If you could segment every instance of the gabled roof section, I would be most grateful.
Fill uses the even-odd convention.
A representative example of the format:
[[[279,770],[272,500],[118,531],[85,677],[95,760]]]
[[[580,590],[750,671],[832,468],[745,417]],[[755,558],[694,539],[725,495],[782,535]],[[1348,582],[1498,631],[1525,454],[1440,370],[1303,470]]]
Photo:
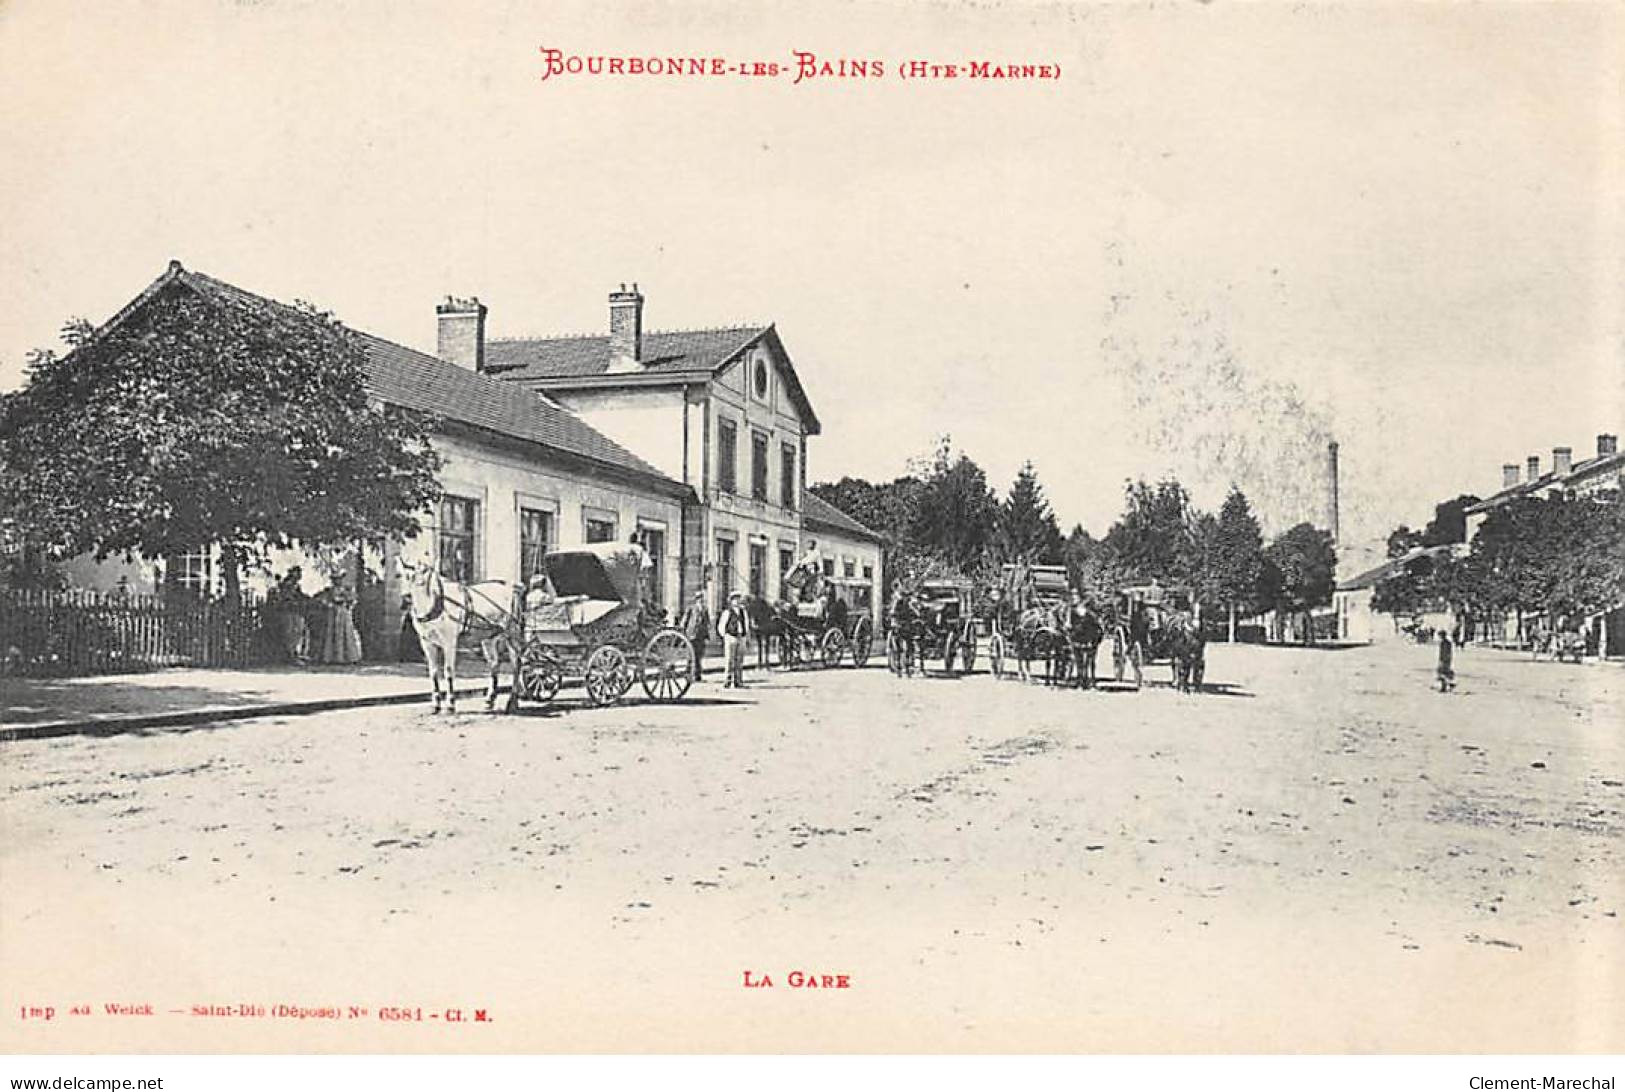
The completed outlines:
[[[880,535],[811,491],[807,491],[804,496],[803,521],[805,525],[826,529],[835,533],[878,543],[883,541]]]
[[[783,363],[782,372],[789,395],[806,424],[809,436],[821,433],[821,425],[774,325],[723,326],[697,330],[644,332],[639,369],[612,373],[608,335],[589,335],[564,337],[487,339],[485,373],[541,391],[629,388],[710,382],[758,343],[767,343]]]
[[[485,376],[430,355],[350,327],[368,356],[364,380],[370,393],[381,401],[559,452],[635,478],[670,496],[688,497],[692,489],[673,480],[541,394]],[[171,262],[169,270],[98,330],[98,334],[110,330],[169,287],[178,286],[222,305],[304,314],[297,309]]]

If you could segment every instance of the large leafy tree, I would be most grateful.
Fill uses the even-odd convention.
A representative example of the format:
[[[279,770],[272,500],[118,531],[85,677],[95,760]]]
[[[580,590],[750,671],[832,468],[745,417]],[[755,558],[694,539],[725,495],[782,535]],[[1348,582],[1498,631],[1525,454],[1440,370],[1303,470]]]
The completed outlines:
[[[1313,630],[1310,615],[1314,607],[1330,604],[1335,585],[1336,553],[1330,533],[1303,522],[1280,534],[1265,551],[1268,572],[1265,579],[1274,586],[1276,609],[1284,613],[1299,613],[1303,615],[1305,639],[1312,640]]]
[[[1496,613],[1539,614],[1553,618],[1577,619],[1625,602],[1625,507],[1614,495],[1600,498],[1559,496],[1517,498],[1490,511],[1474,539],[1468,577],[1461,584],[1480,610]]]
[[[1019,472],[1006,498],[999,507],[996,528],[996,542],[999,555],[1003,560],[1058,564],[1061,560],[1062,535],[1032,464],[1026,461]]]
[[[1129,483],[1125,490],[1125,512],[1108,532],[1104,543],[1113,555],[1115,566],[1134,582],[1157,580],[1164,583],[1184,583],[1195,579],[1200,564],[1193,530],[1194,514],[1188,493],[1179,482],[1166,478],[1153,486],[1139,480]]]
[[[985,471],[965,454],[954,456],[949,439],[944,437],[920,477],[922,483],[910,535],[915,545],[954,571],[968,573],[976,569],[993,540],[999,511],[997,499],[988,487]]]
[[[211,546],[222,549],[228,593],[236,595],[239,570],[272,546],[325,547],[417,532],[417,516],[439,494],[427,418],[375,402],[364,387],[365,351],[356,336],[325,313],[253,299],[206,295],[173,281],[111,327],[98,332],[79,322],[64,332],[69,353],[34,353],[25,387],[0,399],[0,508],[25,542],[54,556],[136,554],[157,558]]]
[[[1466,542],[1466,509],[1479,502],[1480,498],[1473,494],[1462,494],[1436,505],[1434,515],[1421,534],[1421,544],[1431,546]]]

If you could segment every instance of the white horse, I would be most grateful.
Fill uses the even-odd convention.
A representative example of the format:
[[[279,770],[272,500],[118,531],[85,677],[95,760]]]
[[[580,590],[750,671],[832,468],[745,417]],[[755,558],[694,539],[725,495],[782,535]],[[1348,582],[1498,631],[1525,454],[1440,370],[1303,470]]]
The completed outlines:
[[[505,652],[516,675],[519,660],[509,630],[516,601],[516,586],[503,581],[485,581],[466,585],[445,579],[432,564],[415,565],[404,560],[400,563],[407,578],[412,623],[423,649],[433,691],[433,710],[440,713],[442,702],[441,679],[445,679],[445,702],[449,712],[456,713],[455,672],[459,640],[466,636],[478,642],[490,672],[484,708],[494,710],[498,683],[498,673]],[[517,686],[510,686],[507,708],[510,713],[518,707]]]

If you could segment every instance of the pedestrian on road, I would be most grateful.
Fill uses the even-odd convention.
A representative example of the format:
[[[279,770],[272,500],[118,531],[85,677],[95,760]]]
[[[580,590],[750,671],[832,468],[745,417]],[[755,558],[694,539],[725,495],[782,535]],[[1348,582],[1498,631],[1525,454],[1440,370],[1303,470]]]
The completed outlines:
[[[693,655],[691,674],[693,681],[698,681],[701,674],[702,662],[711,631],[711,620],[706,606],[704,592],[695,593],[692,603],[682,617],[682,629],[692,645]]]
[[[724,688],[740,688],[744,686],[742,675],[745,644],[750,634],[751,626],[749,617],[743,606],[742,597],[737,591],[730,596],[726,607],[718,617],[717,630],[723,641],[725,661],[725,677]]]
[[[1441,694],[1455,689],[1455,675],[1453,669],[1453,656],[1454,644],[1448,630],[1441,632],[1439,638],[1439,648],[1437,674]]]

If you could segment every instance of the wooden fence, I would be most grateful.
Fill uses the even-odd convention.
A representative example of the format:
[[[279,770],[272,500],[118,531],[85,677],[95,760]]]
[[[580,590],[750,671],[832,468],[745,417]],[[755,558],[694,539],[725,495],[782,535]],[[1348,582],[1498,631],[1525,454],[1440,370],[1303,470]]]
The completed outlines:
[[[0,589],[0,673],[36,676],[55,676],[133,672],[173,666],[240,667],[266,660],[267,646],[262,624],[263,606],[257,602],[233,603],[205,600],[185,595],[148,596],[80,591]]]

